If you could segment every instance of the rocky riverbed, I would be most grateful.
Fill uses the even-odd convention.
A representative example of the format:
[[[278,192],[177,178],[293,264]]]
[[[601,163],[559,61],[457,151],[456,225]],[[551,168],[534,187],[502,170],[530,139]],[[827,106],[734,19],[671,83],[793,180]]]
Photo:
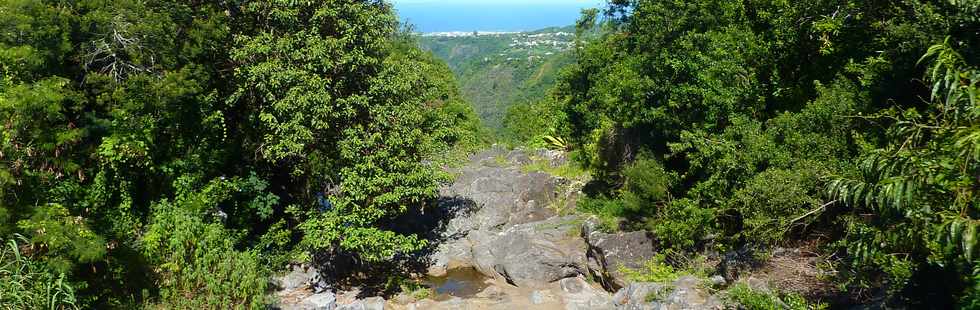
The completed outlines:
[[[324,283],[315,267],[294,266],[292,271],[276,279],[280,309],[623,309],[718,309],[723,307],[720,299],[710,294],[702,279],[682,277],[671,283],[632,283],[620,272],[626,268],[637,268],[656,254],[655,240],[647,232],[605,233],[596,230],[592,219],[582,215],[561,212],[573,208],[583,182],[554,176],[541,172],[527,172],[522,167],[533,162],[545,161],[549,165],[563,165],[565,154],[549,151],[511,151],[495,148],[470,157],[470,162],[454,171],[457,175],[454,182],[441,189],[440,209],[449,210],[434,241],[433,251],[426,256],[424,272],[432,293],[419,299],[403,294],[386,298],[366,296],[356,289],[340,291],[332,290],[329,283]]]

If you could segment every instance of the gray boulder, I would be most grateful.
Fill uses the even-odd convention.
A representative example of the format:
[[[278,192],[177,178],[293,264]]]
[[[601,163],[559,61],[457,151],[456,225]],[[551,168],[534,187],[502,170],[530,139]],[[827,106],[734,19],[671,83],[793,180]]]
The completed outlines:
[[[628,282],[621,270],[621,267],[636,269],[641,267],[656,255],[656,250],[654,238],[650,233],[641,231],[610,234],[601,232],[594,229],[594,224],[589,223],[585,227],[585,233],[588,244],[588,263],[589,271],[607,290],[616,291],[626,286]]]
[[[453,214],[438,237],[441,241],[429,257],[430,263],[427,273],[432,276],[442,276],[450,269],[483,266],[487,274],[514,274],[505,278],[523,279],[528,277],[523,272],[535,272],[531,270],[516,270],[508,262],[519,258],[520,254],[515,252],[509,257],[498,248],[503,247],[513,251],[529,249],[534,253],[549,252],[548,261],[560,264],[565,261],[550,259],[557,255],[564,255],[563,244],[554,237],[534,244],[525,240],[516,244],[510,240],[525,239],[527,227],[512,231],[515,225],[529,224],[552,218],[557,214],[548,206],[555,199],[559,180],[545,173],[525,173],[516,167],[504,167],[481,165],[469,165],[460,169],[459,175],[452,185],[441,189],[442,197],[452,197],[441,201],[441,207]],[[492,150],[474,156],[485,162],[507,153]],[[556,247],[560,253],[555,254],[548,247]],[[553,276],[540,276],[535,279],[551,278]],[[498,236],[505,227],[508,232]],[[520,157],[511,151],[510,157]],[[494,265],[501,265],[502,270]],[[534,264],[533,268],[542,267]],[[583,247],[576,252],[582,252]]]
[[[299,303],[293,304],[288,304],[280,305],[277,309],[286,310],[333,310],[337,308],[335,294],[331,292],[325,292],[309,296],[303,299]]]
[[[585,242],[579,235],[581,221],[576,216],[565,216],[538,222],[515,225],[501,232],[477,231],[471,232],[468,239],[472,245],[472,256],[475,269],[490,277],[501,278],[514,285],[519,286],[539,287],[555,281],[584,274],[587,270],[584,250],[586,246]]]
[[[467,214],[451,220],[444,235],[448,237],[456,236],[477,229],[498,229],[510,224],[518,224],[542,220],[555,215],[547,206],[555,199],[558,182],[556,178],[544,173],[525,173],[516,168],[492,167],[472,167],[464,169],[451,186],[442,189],[441,195],[445,197],[459,197],[460,199],[446,201],[452,204],[473,203],[465,207]],[[453,208],[458,206],[444,205],[443,208]]]
[[[552,167],[557,167],[568,163],[568,153],[566,152],[556,150],[538,149],[535,154],[539,158],[547,159]]]
[[[315,268],[305,265],[293,265],[288,273],[279,277],[274,278],[274,282],[279,288],[279,289],[284,291],[291,290],[301,289],[309,287],[314,279],[318,278],[318,273]]]

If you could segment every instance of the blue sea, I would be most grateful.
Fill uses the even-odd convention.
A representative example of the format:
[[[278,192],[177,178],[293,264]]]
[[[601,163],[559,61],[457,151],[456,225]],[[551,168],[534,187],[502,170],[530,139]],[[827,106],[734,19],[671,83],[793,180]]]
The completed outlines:
[[[394,0],[394,5],[402,21],[414,25],[415,31],[423,32],[478,31],[529,31],[548,27],[573,25],[578,18],[583,8],[600,7],[605,0],[554,0],[498,1],[430,0]]]

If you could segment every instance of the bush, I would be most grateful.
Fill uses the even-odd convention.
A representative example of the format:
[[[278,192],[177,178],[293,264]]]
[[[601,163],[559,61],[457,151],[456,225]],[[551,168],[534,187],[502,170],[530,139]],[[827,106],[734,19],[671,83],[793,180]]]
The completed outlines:
[[[785,232],[789,230],[793,220],[798,218],[821,204],[821,198],[818,192],[819,175],[812,170],[804,169],[787,170],[781,169],[770,169],[755,176],[747,183],[745,187],[737,191],[733,197],[731,206],[741,217],[741,230],[739,234],[745,242],[761,244],[772,244],[781,240]]]
[[[250,252],[242,252],[234,249],[235,238],[231,237],[220,224],[208,223],[197,216],[172,204],[164,202],[158,206],[148,230],[142,240],[144,254],[155,268],[160,295],[159,308],[209,309],[259,309],[265,306],[266,301],[265,293],[269,274],[264,266],[260,266],[257,254]]]
[[[656,214],[659,206],[664,205],[669,198],[669,189],[675,178],[672,174],[668,173],[658,161],[647,157],[642,157],[624,169],[621,178],[624,186],[612,196],[602,196],[583,200],[582,210],[602,216],[607,216],[623,218],[631,220],[639,220],[650,217]]]
[[[63,274],[56,275],[50,271],[44,263],[36,262],[30,258],[23,255],[16,240],[8,240],[0,251],[0,309],[77,309],[74,288],[68,284]]]
[[[709,235],[715,232],[715,210],[701,207],[696,201],[686,198],[673,201],[661,209],[658,216],[647,221],[647,227],[656,234],[665,247],[682,250],[690,248]]]
[[[829,305],[822,303],[811,303],[801,296],[793,293],[783,294],[776,292],[757,290],[750,287],[744,283],[740,283],[735,285],[727,291],[727,296],[731,302],[733,302],[748,310],[782,310],[786,309],[797,310],[827,309]]]
[[[507,140],[516,144],[532,147],[546,147],[544,137],[555,134],[555,129],[556,123],[560,118],[560,112],[553,100],[549,98],[536,102],[519,103],[509,107],[503,120],[504,130],[504,135]]]
[[[661,253],[644,263],[643,268],[635,269],[620,267],[619,271],[625,275],[630,281],[639,282],[646,282],[669,283],[674,281],[686,273],[677,270],[671,265],[666,262],[666,255]]]

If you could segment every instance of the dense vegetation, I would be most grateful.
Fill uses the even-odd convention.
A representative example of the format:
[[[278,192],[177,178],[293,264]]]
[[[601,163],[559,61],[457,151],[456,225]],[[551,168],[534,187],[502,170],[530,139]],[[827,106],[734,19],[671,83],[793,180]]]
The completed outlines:
[[[613,0],[604,12],[585,11],[578,30],[600,29],[600,38],[582,41],[575,53],[575,63],[566,68],[549,100],[534,106],[526,121],[540,134],[556,129],[562,138],[550,137],[558,146],[574,148],[577,159],[592,171],[595,179],[579,209],[602,216],[609,229],[646,229],[654,232],[664,246],[680,251],[761,249],[802,239],[819,239],[832,260],[838,283],[858,299],[884,295],[891,302],[938,308],[980,306],[980,263],[977,245],[980,133],[980,87],[980,3],[968,1],[815,1]]]
[[[462,101],[449,68],[424,51],[400,28],[389,4],[382,1],[108,1],[0,0],[0,237],[7,239],[0,255],[0,303],[42,308],[131,308],[151,304],[161,308],[261,308],[265,303],[269,269],[284,267],[284,262],[309,260],[309,252],[351,253],[366,261],[380,261],[421,248],[426,240],[394,230],[389,221],[406,211],[426,207],[443,175],[429,163],[449,148],[470,145],[478,124],[472,109]]]

